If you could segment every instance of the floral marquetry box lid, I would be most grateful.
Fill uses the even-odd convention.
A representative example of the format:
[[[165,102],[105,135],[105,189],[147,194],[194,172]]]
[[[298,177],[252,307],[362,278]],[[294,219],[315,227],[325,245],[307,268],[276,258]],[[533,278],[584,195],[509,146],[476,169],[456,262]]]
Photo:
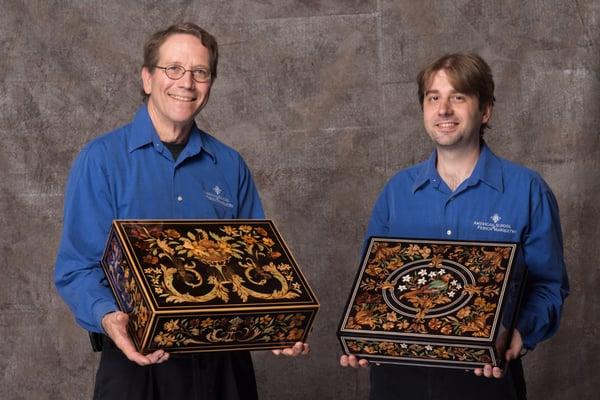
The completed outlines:
[[[119,307],[130,316],[128,330],[138,350],[145,353],[163,348],[171,352],[186,352],[265,349],[288,347],[298,341],[305,341],[319,307],[318,302],[290,252],[273,223],[268,220],[114,220],[102,261],[102,266]]]
[[[471,242],[419,240],[374,237],[370,239],[341,322],[338,333],[344,352],[376,362],[471,369],[487,364],[503,366],[505,352],[513,332],[526,277],[526,271],[518,245],[514,243]]]

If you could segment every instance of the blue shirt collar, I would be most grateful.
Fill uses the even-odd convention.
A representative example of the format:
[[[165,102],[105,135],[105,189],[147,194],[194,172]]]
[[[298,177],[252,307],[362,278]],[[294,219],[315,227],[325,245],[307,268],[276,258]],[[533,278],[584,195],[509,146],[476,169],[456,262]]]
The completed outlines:
[[[437,152],[438,151],[434,150],[428,159],[424,163],[421,168],[418,172],[412,188],[412,192],[414,193],[428,182],[430,182],[435,185],[439,185],[439,181],[440,177],[436,170]]]
[[[130,153],[151,143],[157,150],[162,151],[163,145],[153,125],[148,112],[147,106],[144,103],[138,110],[132,122],[132,128],[128,132],[128,136],[127,140],[128,146],[128,150]],[[207,152],[216,163],[215,153],[208,142],[203,137],[205,134],[198,128],[194,121],[187,144],[181,154],[181,160],[188,157],[198,154],[203,150]]]
[[[477,184],[480,180],[501,193],[503,190],[503,185],[502,166],[500,161],[496,155],[491,151],[485,142],[482,142],[480,154],[477,163],[473,172],[466,182],[467,186],[471,186]],[[436,169],[437,153],[435,149],[428,159],[424,163],[418,172],[412,187],[413,194],[428,182],[438,187],[441,179]]]

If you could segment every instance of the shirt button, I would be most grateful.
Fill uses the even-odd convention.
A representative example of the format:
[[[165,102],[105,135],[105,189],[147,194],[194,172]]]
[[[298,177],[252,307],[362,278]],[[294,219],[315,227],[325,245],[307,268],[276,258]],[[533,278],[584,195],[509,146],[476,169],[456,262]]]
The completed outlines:
[[[177,199],[180,203],[183,199],[183,198],[181,195],[177,197]]]
[[[452,232],[449,228],[446,232],[446,233],[448,236],[452,235]]]

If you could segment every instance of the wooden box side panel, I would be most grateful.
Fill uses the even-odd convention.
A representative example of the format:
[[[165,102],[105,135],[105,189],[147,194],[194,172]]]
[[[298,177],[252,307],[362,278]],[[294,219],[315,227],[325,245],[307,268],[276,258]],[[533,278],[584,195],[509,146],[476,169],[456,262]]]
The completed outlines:
[[[495,352],[493,346],[480,346],[468,344],[459,345],[440,342],[423,342],[411,340],[400,340],[343,336],[339,336],[342,347],[347,354],[354,354],[371,362],[382,363],[426,366],[451,368],[472,369],[480,367],[485,364],[500,365],[501,361]]]
[[[113,229],[110,234],[101,264],[121,312],[122,311],[129,314],[129,322],[128,326],[130,335],[138,350],[141,350],[148,332],[151,325],[152,313],[152,309],[142,291],[135,273],[114,229]]]
[[[270,311],[195,315],[191,314],[161,315],[157,317],[149,342],[144,351],[151,352],[161,348],[174,353],[181,352],[226,351],[239,350],[263,350],[289,347],[300,341],[306,341],[316,314],[317,309],[304,309],[289,311]]]

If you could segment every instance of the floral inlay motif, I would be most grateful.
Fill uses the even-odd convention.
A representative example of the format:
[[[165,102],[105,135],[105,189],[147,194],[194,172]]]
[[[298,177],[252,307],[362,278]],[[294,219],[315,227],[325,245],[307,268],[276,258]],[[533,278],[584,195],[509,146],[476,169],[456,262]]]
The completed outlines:
[[[433,245],[429,244],[374,241],[345,326],[346,329],[456,336],[490,337],[492,326],[513,247],[471,245]]]
[[[491,363],[492,361],[488,350],[484,349],[459,346],[397,342],[383,341],[346,340],[346,344],[353,354],[373,355],[382,356],[401,357],[413,359],[454,361],[458,362]]]
[[[173,225],[166,229],[161,226],[137,226],[133,224],[125,227],[138,257],[143,262],[143,271],[157,298],[168,304],[191,303],[229,303],[235,295],[235,303],[247,303],[250,299],[264,301],[296,299],[304,293],[298,277],[287,260],[283,255],[283,251],[265,228],[251,225],[226,226],[218,225],[219,229],[212,231],[207,229],[178,227]]]
[[[131,269],[124,256],[116,237],[111,236],[110,243],[106,258],[107,276],[115,289],[115,295],[117,296],[123,311],[130,314],[129,325],[135,338],[137,339],[138,343],[142,341],[144,333],[150,317],[150,312],[146,305],[142,294],[132,274]]]
[[[268,314],[237,316],[227,316],[169,319],[163,321],[159,326],[158,332],[153,339],[153,346],[163,348],[179,347],[216,344],[249,343],[294,342],[303,338],[308,320],[304,314],[297,313],[289,314]]]
[[[405,264],[402,268],[392,272],[387,279],[392,285],[383,291],[384,298],[390,307],[404,316],[415,318],[431,318],[445,315],[453,309],[466,303],[470,297],[463,289],[470,284],[474,284],[474,278],[467,269],[457,264],[449,264],[448,260],[444,262],[426,259]]]

